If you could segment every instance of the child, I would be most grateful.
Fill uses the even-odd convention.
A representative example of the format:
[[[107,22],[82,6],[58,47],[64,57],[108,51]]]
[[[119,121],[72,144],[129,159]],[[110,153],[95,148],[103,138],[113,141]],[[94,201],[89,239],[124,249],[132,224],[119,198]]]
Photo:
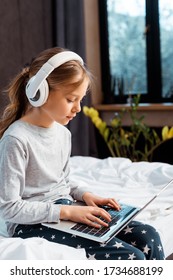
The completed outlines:
[[[84,65],[82,58],[73,52],[56,47],[42,52],[33,60],[30,66],[24,68],[11,83],[8,89],[10,102],[5,110],[1,121],[0,130],[0,212],[6,223],[9,236],[25,238],[30,237],[43,236],[47,240],[71,246],[85,248],[87,257],[91,259],[164,259],[163,249],[158,233],[150,226],[135,222],[130,223],[128,227],[103,246],[97,242],[74,236],[40,225],[44,222],[53,222],[57,223],[61,220],[70,220],[83,223],[95,227],[107,226],[111,219],[110,215],[102,208],[97,206],[106,205],[119,210],[121,206],[112,198],[104,198],[94,195],[85,189],[72,185],[69,180],[69,161],[71,146],[71,136],[69,130],[65,127],[81,110],[81,102],[91,84],[91,75]],[[71,206],[73,199],[86,202],[86,206]],[[104,218],[105,222],[98,217]]]

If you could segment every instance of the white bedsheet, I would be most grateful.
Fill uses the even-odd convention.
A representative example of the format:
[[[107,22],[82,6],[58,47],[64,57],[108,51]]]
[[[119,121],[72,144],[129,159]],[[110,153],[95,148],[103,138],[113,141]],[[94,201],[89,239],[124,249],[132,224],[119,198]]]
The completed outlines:
[[[114,197],[120,201],[138,206],[142,206],[166,184],[173,178],[173,166],[168,164],[160,163],[147,163],[149,162],[132,163],[129,159],[121,158],[108,158],[103,160],[89,157],[82,157],[73,157],[70,159],[71,169],[71,180],[77,182],[79,186],[86,186],[90,188],[92,192],[104,196]],[[24,240],[19,238],[8,238],[4,237],[6,234],[3,223],[0,221],[0,247],[0,259],[70,259],[86,259],[85,251],[82,249],[75,249],[64,245],[56,244],[40,238],[29,238]],[[159,231],[163,244],[166,256],[170,255],[173,251],[173,184],[164,192],[138,216],[138,220],[152,225]]]
[[[89,186],[94,193],[99,194],[106,197],[110,196],[122,202],[131,204],[137,206],[142,206],[157,193],[166,184],[173,179],[173,165],[161,163],[152,163],[144,162],[132,163],[129,159],[123,158],[109,158],[101,160],[99,159],[88,157],[71,157],[71,179],[78,182],[79,185],[84,186]],[[173,184],[172,184],[135,219],[152,225],[157,229],[160,234],[163,244],[166,256],[170,255],[173,251]]]
[[[76,249],[68,246],[55,243],[47,241],[46,239],[40,238],[34,238],[36,237],[26,239],[16,238],[6,238],[0,237],[0,260],[80,260],[86,260],[86,254],[84,249]]]

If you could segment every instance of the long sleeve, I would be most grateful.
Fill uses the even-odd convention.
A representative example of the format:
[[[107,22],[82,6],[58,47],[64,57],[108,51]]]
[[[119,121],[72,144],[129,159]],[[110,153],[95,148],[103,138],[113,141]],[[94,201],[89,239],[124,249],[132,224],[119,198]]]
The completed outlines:
[[[0,210],[1,214],[6,221],[14,223],[26,224],[32,224],[40,222],[57,222],[59,215],[59,207],[50,202],[34,201],[28,201],[23,199],[25,188],[26,170],[28,158],[27,151],[23,149],[23,146],[21,142],[12,137],[8,137],[8,141],[4,138],[0,146],[0,198]]]
[[[11,234],[17,224],[33,224],[45,222],[59,222],[60,214],[60,206],[53,203],[56,200],[63,197],[71,199],[82,200],[82,195],[86,190],[77,186],[69,181],[69,159],[71,151],[71,135],[68,129],[61,125],[57,124],[50,128],[44,128],[33,126],[21,121],[16,121],[5,133],[0,142],[0,214],[7,223],[8,230]]]

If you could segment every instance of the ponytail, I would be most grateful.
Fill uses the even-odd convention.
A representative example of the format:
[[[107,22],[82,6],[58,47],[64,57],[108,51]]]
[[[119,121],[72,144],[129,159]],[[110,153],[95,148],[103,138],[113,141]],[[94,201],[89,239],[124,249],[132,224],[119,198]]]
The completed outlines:
[[[6,129],[15,121],[22,117],[22,116],[26,111],[28,107],[29,103],[26,96],[25,91],[25,87],[27,82],[29,78],[29,67],[25,67],[12,81],[6,91],[8,94],[10,102],[5,109],[1,119],[0,122],[0,138],[1,138]]]

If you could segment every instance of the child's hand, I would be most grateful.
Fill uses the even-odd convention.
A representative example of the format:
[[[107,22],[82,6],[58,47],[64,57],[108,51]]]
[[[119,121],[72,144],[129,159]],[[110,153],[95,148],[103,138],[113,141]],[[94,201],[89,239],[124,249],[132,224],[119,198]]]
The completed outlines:
[[[83,199],[87,205],[98,206],[108,206],[117,210],[120,210],[121,209],[120,205],[116,202],[114,198],[105,198],[98,196],[95,195],[91,193],[88,192],[84,193],[83,198]]]
[[[71,206],[63,205],[61,206],[60,215],[60,219],[65,220],[71,220],[71,221],[83,223],[96,228],[100,228],[102,226],[108,226],[108,224],[111,220],[111,217],[109,213],[103,209],[96,206]],[[108,222],[106,222],[101,219],[104,219]]]

